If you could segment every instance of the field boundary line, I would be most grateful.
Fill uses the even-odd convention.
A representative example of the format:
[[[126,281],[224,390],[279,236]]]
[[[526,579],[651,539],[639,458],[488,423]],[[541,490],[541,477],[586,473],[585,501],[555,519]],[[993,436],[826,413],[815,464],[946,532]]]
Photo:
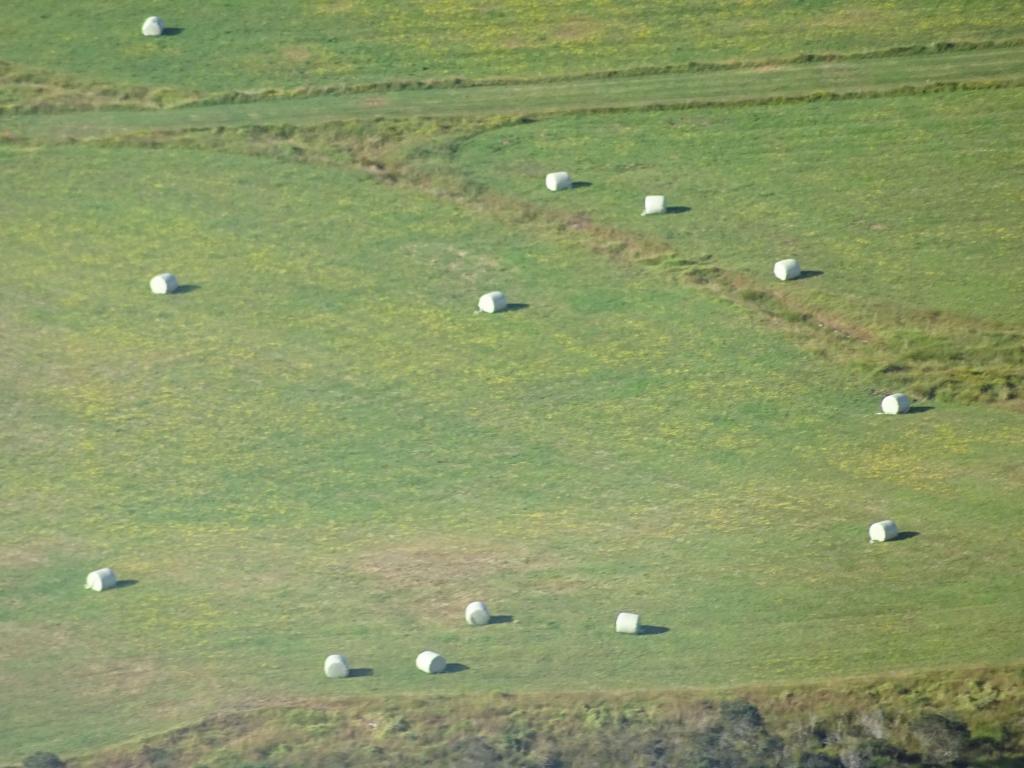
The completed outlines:
[[[174,133],[193,129],[309,126],[349,120],[375,120],[409,118],[404,105],[383,106],[354,104],[331,105],[334,109],[319,108],[288,114],[262,114],[251,111],[251,104],[197,106],[193,110],[99,110],[83,113],[19,116],[17,122],[0,123],[0,144],[33,142],[60,143],[153,133]],[[506,117],[510,119],[538,120],[560,116],[657,111],[681,111],[710,108],[738,108],[922,95],[947,92],[995,90],[1024,87],[1024,76],[1018,77],[938,80],[876,88],[795,90],[791,93],[771,93],[760,96],[731,95],[658,99],[634,97],[627,93],[616,96],[619,103],[544,106],[524,104],[520,109],[508,109],[501,105],[469,104],[463,100],[422,105],[415,113],[421,118],[448,119],[471,117]],[[47,117],[58,122],[46,127]],[[31,130],[38,125],[45,126],[43,131]],[[119,122],[118,115],[128,119]]]
[[[847,53],[805,53],[792,56],[753,60],[731,60],[720,62],[704,62],[690,61],[684,64],[627,68],[551,76],[492,78],[464,78],[458,77],[439,79],[386,81],[346,85],[308,86],[285,90],[272,88],[258,91],[235,91],[211,95],[192,102],[177,104],[167,108],[175,109],[184,107],[335,95],[413,90],[424,90],[538,85],[675,74],[696,74],[806,64],[815,64],[927,55],[1024,47],[1024,38],[1008,38],[1001,40],[935,42],[928,45],[910,45]]]
[[[10,61],[0,60],[0,83],[50,85],[106,97],[108,101],[98,106],[59,104],[0,105],[0,116],[119,110],[140,111],[161,111],[197,107],[376,93],[529,86],[637,78],[677,74],[697,75],[775,67],[837,63],[899,58],[936,56],[977,51],[1024,48],[1024,37],[991,40],[937,42],[925,45],[908,45],[854,52],[801,53],[796,55],[753,60],[730,60],[719,62],[690,62],[660,66],[646,66],[536,77],[458,77],[424,80],[402,80],[233,91],[205,94],[183,92],[172,88],[117,84],[84,80],[79,83],[73,75],[25,67]]]
[[[836,101],[924,95],[943,92],[995,90],[1009,88],[1024,87],[1024,77],[995,80],[961,80],[941,81],[918,86],[914,85],[897,86],[892,88],[839,91],[818,91],[802,94],[726,99],[703,99],[675,102],[652,103],[647,105],[597,107],[560,110],[556,112],[522,113],[522,117],[529,119],[559,115],[594,114],[613,114],[627,112],[667,111],[715,108],[735,108],[810,103],[822,101]]]

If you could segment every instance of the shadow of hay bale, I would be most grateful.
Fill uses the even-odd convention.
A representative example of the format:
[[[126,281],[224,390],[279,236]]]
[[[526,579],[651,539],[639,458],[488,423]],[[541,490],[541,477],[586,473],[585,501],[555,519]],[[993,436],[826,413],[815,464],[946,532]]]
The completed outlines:
[[[666,633],[670,631],[668,627],[653,625],[641,625],[637,633],[640,635],[657,635]]]

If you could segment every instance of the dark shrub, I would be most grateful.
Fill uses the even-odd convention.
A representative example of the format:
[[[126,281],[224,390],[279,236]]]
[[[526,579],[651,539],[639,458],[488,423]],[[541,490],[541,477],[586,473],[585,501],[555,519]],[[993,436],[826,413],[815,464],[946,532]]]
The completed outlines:
[[[912,734],[925,761],[932,764],[949,765],[959,760],[969,743],[970,732],[967,726],[961,721],[932,712],[921,717],[912,726]]]
[[[799,768],[843,768],[842,762],[836,757],[820,752],[810,753],[804,752],[800,757],[798,765]]]
[[[848,736],[844,740],[839,754],[842,765],[846,768],[887,768],[900,765],[902,754],[898,749],[882,740],[869,737]]]
[[[481,738],[467,738],[453,744],[451,751],[453,756],[450,765],[454,768],[484,768],[497,765],[502,761],[498,753],[494,748]]]
[[[723,723],[727,728],[739,730],[744,729],[760,730],[763,726],[763,718],[755,705],[745,700],[740,699],[722,702],[720,706],[720,712]]]
[[[22,764],[23,768],[65,768],[65,763],[56,754],[49,752],[37,752],[23,759]]]
[[[767,732],[759,711],[753,704],[742,700],[722,702],[719,708],[720,721],[696,737],[695,742],[697,753],[696,765],[706,768],[769,768],[780,765],[783,757],[783,741]]]

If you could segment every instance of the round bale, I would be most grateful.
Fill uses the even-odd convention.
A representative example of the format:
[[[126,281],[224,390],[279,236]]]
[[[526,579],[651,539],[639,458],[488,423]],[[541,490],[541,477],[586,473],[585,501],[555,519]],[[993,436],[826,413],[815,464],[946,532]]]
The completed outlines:
[[[146,19],[142,26],[142,34],[145,36],[161,36],[164,30],[164,23],[160,17],[152,16]]]
[[[896,524],[891,520],[886,520],[874,523],[869,528],[869,542],[882,542],[895,539],[899,533]]]
[[[572,184],[570,176],[567,172],[555,172],[547,174],[545,180],[545,184],[548,190],[553,191],[558,191],[571,188]]]
[[[493,291],[484,294],[479,298],[478,305],[479,310],[486,313],[490,313],[501,312],[507,308],[507,298],[501,291]]]
[[[178,288],[178,283],[176,277],[170,273],[162,273],[151,278],[150,283],[150,288],[153,294],[166,294],[175,292]]]
[[[117,587],[117,577],[114,571],[110,568],[102,568],[89,573],[86,580],[85,587],[88,589],[99,592]]]
[[[324,666],[324,673],[329,678],[343,678],[348,676],[350,671],[347,658],[339,654],[332,654],[325,659]]]
[[[660,195],[645,196],[644,203],[644,211],[642,215],[664,214],[667,210],[665,200],[665,196]]]
[[[881,402],[882,413],[889,415],[893,415],[907,413],[910,407],[910,400],[904,393],[895,393],[885,397]]]
[[[778,261],[774,264],[773,272],[776,278],[782,281],[797,279],[801,274],[801,269],[797,260],[791,258]]]
[[[480,601],[475,601],[466,606],[465,613],[465,619],[468,624],[476,626],[489,624],[490,618],[490,614],[485,604]]]
[[[437,674],[443,672],[446,668],[447,664],[445,659],[438,653],[430,651],[423,651],[416,657],[416,667],[422,671],[429,674]]]
[[[640,626],[640,618],[638,614],[627,612],[621,612],[617,615],[615,629],[617,633],[634,634],[638,634]]]

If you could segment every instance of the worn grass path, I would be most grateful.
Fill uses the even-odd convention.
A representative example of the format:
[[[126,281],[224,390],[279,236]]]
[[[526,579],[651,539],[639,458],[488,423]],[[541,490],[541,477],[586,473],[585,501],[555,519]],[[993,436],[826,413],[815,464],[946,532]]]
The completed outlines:
[[[118,110],[20,115],[0,119],[0,135],[44,141],[79,140],[158,130],[168,131],[268,124],[309,125],[343,119],[466,116],[494,114],[536,115],[620,109],[675,108],[721,104],[744,104],[821,96],[872,96],[909,88],[1015,86],[1024,85],[1024,47],[1001,48],[766,66],[714,71],[631,76],[511,85],[411,89],[207,105],[158,110]]]

